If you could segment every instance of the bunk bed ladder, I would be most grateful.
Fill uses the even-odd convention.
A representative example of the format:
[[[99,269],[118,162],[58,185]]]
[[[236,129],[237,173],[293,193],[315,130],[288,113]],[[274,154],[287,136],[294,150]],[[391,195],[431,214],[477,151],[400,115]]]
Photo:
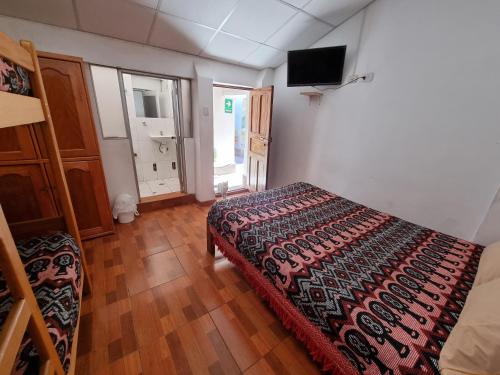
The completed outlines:
[[[65,375],[65,371],[53,343],[25,270],[1,206],[0,207],[0,269],[9,289],[13,304],[0,331],[0,373],[12,369],[25,333],[28,332],[41,358],[39,374],[48,375],[52,374]],[[86,293],[91,293],[91,289],[81,240],[67,184],[48,104],[35,48],[30,41],[20,41],[21,46],[0,31],[0,56],[4,57],[28,70],[31,74],[34,97],[13,94],[0,90],[0,128],[4,128],[33,123],[40,123],[45,138],[48,155],[55,181],[55,187],[59,196],[67,231],[73,238],[82,251],[81,260],[82,268],[81,279]],[[68,374],[73,374],[76,356],[76,346],[74,344]],[[78,336],[79,319],[75,332],[75,340]],[[32,223],[26,221],[25,226],[30,227]]]
[[[8,227],[3,211],[0,206],[0,268],[10,290],[14,302],[0,333],[0,369],[12,369],[25,332],[28,331],[38,351],[43,363],[41,374],[51,374],[64,375],[65,373],[50,336],[30,284],[27,277],[19,254]]]

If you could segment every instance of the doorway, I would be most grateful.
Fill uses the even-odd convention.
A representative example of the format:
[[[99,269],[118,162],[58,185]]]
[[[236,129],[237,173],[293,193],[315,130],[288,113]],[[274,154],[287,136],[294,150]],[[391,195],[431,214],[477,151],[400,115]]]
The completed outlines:
[[[214,189],[215,193],[221,193],[223,188],[223,184],[227,183],[227,191],[233,191],[247,188],[248,182],[248,151],[249,105],[250,90],[248,89],[214,85],[213,90],[213,113],[214,135]]]
[[[176,94],[179,83],[177,79],[129,72],[122,72],[123,91],[126,105],[139,194],[141,199],[151,197],[167,197],[173,193],[183,192],[183,176],[180,143],[179,107],[178,98]]]

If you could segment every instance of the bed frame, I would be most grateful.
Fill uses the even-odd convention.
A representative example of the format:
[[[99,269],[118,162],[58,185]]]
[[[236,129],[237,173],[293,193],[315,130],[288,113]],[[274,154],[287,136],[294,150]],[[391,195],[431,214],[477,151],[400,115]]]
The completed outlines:
[[[87,266],[68,188],[43,83],[36,51],[33,44],[28,41],[22,41],[18,44],[0,31],[0,55],[29,71],[34,96],[26,96],[0,91],[0,128],[4,128],[35,123],[40,123],[47,145],[48,156],[53,172],[56,189],[59,195],[63,216],[55,218],[42,219],[18,223],[10,229],[0,206],[0,267],[13,297],[14,302],[0,333],[0,370],[10,373],[15,363],[16,357],[26,329],[38,351],[41,361],[40,374],[47,375],[51,374],[64,375],[65,372],[54,346],[23,266],[22,262],[11,234],[27,236],[38,235],[43,231],[54,230],[65,230],[72,236],[81,250],[82,282],[85,293],[91,294],[91,286],[87,272]],[[77,350],[79,323],[79,317],[73,340],[71,355],[71,363],[68,374],[74,374]]]

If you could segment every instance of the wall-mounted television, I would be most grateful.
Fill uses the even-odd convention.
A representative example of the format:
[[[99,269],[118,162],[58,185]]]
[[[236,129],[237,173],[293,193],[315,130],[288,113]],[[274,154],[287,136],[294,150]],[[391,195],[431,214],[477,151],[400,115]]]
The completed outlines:
[[[330,47],[288,51],[288,75],[287,86],[308,86],[331,85],[338,85],[342,83],[343,72],[346,49],[346,45]]]

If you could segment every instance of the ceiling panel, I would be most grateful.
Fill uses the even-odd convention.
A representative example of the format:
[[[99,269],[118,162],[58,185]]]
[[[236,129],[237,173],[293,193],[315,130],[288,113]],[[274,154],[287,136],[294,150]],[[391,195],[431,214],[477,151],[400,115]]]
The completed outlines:
[[[313,0],[304,7],[305,11],[335,26],[341,23],[372,1],[373,0]]]
[[[140,5],[156,9],[158,4],[158,1],[160,0],[126,0],[126,1]]]
[[[276,0],[241,0],[233,13],[223,27],[224,31],[258,42],[263,42],[266,40],[296,13],[296,10]]]
[[[373,0],[0,0],[0,14],[27,19],[38,22],[80,30],[183,52],[262,68],[276,66],[285,60],[287,50],[308,48],[331,30],[332,26],[340,24]]]
[[[215,29],[210,28],[172,16],[167,15],[159,12],[154,24],[150,39],[150,44],[160,47],[179,51],[192,54],[199,54],[202,49],[206,47],[211,38],[215,32]]]
[[[271,37],[266,43],[271,46],[285,51],[288,50],[301,49],[309,47],[332,29],[332,27],[304,13],[298,13],[286,24]]]
[[[231,11],[239,0],[163,0],[160,5],[160,11],[184,18],[195,22],[215,28],[218,28],[227,15],[229,15]]]
[[[265,45],[261,45],[258,49],[253,52],[241,62],[248,65],[254,66],[259,68],[276,67],[280,65],[286,61],[286,53],[282,51],[276,49]]]
[[[302,8],[305,5],[311,1],[312,0],[282,0],[298,8]]]
[[[77,23],[72,1],[68,0],[0,0],[0,14],[27,19],[35,21],[68,28],[77,28]]]
[[[75,0],[80,22],[80,26],[82,30],[96,33],[142,43],[146,42],[155,14],[155,10],[126,0]]]
[[[219,32],[214,39],[203,52],[201,56],[216,58],[220,58],[228,61],[239,62],[245,58],[259,47],[259,43],[252,42],[244,39],[240,39],[231,35],[221,32]]]

